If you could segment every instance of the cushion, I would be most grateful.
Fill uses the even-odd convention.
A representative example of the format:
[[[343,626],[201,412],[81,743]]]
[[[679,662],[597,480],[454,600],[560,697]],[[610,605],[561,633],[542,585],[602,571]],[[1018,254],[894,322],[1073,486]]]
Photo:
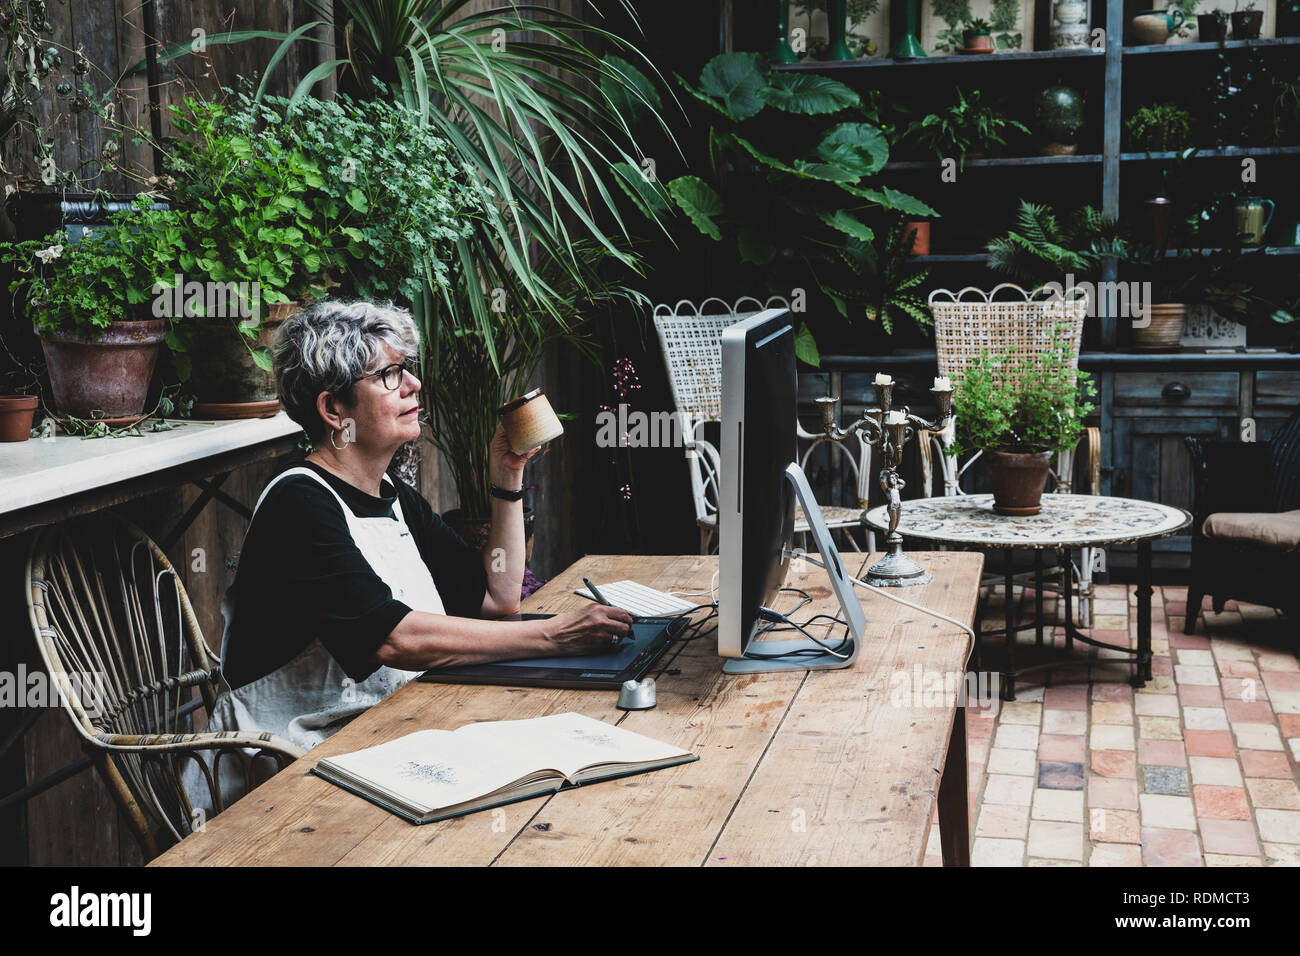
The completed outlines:
[[[1222,512],[1209,515],[1203,525],[1203,532],[1208,538],[1254,544],[1286,551],[1300,550],[1300,510],[1278,513],[1252,513]]]

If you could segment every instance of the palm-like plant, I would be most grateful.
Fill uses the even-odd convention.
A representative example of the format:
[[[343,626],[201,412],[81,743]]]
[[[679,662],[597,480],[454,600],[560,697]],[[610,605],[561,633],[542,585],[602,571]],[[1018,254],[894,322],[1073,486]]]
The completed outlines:
[[[640,67],[656,74],[646,57],[614,32],[538,3],[511,3],[476,11],[470,0],[307,0],[319,18],[286,35],[268,64],[266,76],[296,42],[320,42],[314,32],[331,25],[347,58],[327,60],[304,75],[290,100],[297,100],[337,69],[341,83],[362,96],[395,96],[451,144],[460,161],[493,192],[497,204],[456,247],[451,283],[429,282],[412,306],[421,325],[429,382],[468,374],[491,378],[492,388],[513,370],[532,369],[545,346],[574,330],[574,309],[584,302],[633,293],[607,285],[597,273],[596,262],[609,259],[636,271],[638,264],[609,184],[621,169],[639,169],[643,157],[632,134],[633,122],[651,120],[668,131],[659,114],[660,100]],[[496,423],[468,406],[487,384],[463,382],[460,390],[430,389],[435,441],[451,460],[480,460]],[[465,511],[484,515],[487,504],[474,489],[487,486],[485,473],[463,483],[456,475]],[[614,0],[634,22],[635,14],[627,0]],[[664,206],[643,208],[658,223]],[[190,52],[180,45],[163,53],[164,58]],[[477,423],[470,430],[454,424],[461,419]],[[620,56],[597,53],[593,42]]]
[[[987,246],[989,267],[1006,273],[1019,281],[1036,286],[1060,280],[1069,272],[1080,276],[1093,272],[1106,256],[1126,256],[1128,247],[1115,222],[1103,216],[1095,207],[1083,206],[1063,219],[1049,206],[1020,200],[1015,227],[1005,235],[991,240]]]

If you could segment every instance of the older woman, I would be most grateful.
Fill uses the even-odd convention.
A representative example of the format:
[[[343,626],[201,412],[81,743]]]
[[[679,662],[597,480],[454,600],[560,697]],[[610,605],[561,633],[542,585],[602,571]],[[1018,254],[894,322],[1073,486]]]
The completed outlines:
[[[612,647],[632,626],[627,612],[598,605],[543,620],[494,621],[518,611],[525,554],[520,490],[526,457],[512,454],[499,427],[491,445],[493,506],[490,543],[483,553],[470,549],[389,466],[399,446],[419,437],[416,331],[408,313],[390,307],[324,301],[292,316],[281,326],[273,351],[281,406],[311,437],[315,450],[271,479],[257,503],[228,599],[222,670],[231,690],[221,698],[213,721],[220,727],[276,733],[306,747],[314,746],[347,721],[429,667],[516,658],[593,653]]]

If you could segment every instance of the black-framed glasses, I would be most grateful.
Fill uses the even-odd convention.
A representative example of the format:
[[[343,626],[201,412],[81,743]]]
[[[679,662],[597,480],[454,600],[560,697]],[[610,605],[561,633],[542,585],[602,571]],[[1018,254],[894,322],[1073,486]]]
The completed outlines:
[[[404,363],[395,363],[355,380],[359,382],[365,378],[378,376],[386,389],[395,390],[401,386],[404,373],[410,373],[413,377],[417,377],[417,366],[415,360],[409,360]]]

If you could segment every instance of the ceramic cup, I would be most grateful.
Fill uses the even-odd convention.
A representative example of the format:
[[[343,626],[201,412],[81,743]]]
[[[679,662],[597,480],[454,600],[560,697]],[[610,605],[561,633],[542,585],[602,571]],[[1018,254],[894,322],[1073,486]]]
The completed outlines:
[[[540,387],[502,406],[499,410],[509,446],[515,454],[522,455],[563,435],[563,427]]]

